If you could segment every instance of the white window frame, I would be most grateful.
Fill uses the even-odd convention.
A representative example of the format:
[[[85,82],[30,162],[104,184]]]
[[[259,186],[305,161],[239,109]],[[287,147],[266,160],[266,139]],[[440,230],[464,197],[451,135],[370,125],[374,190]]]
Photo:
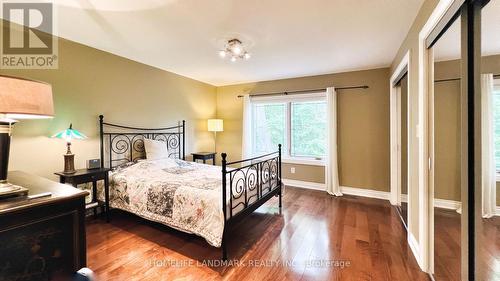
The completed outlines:
[[[300,156],[291,156],[291,104],[294,102],[321,101],[326,101],[326,91],[324,92],[317,92],[275,96],[253,96],[251,100],[252,106],[252,123],[254,119],[254,105],[261,104],[284,103],[286,104],[285,114],[287,115],[285,120],[286,144],[283,144],[287,149],[282,151],[282,163],[322,166],[324,166],[326,156],[320,159],[312,157]],[[253,151],[254,140],[252,140],[252,155],[256,156]],[[252,138],[254,138],[256,134],[252,134]],[[252,128],[254,128],[254,124],[252,124]]]

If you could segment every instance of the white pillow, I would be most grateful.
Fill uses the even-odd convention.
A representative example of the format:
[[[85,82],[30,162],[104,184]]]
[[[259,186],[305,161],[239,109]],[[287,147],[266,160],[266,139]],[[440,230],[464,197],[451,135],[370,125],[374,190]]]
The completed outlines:
[[[147,139],[145,137],[144,142],[145,149],[146,155],[146,159],[151,160],[163,159],[168,158],[169,155],[167,147],[166,142],[162,141]]]

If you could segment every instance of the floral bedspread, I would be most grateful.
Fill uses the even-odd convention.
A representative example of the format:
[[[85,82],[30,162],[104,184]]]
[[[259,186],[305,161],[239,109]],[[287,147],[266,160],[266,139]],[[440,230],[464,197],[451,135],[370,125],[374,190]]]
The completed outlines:
[[[110,176],[110,206],[130,212],[147,219],[164,224],[182,231],[195,234],[205,238],[210,245],[217,247],[221,246],[222,236],[224,225],[224,217],[222,209],[221,188],[221,167],[206,165],[175,159],[162,159],[160,160],[144,160],[126,167],[122,167],[112,172]]]

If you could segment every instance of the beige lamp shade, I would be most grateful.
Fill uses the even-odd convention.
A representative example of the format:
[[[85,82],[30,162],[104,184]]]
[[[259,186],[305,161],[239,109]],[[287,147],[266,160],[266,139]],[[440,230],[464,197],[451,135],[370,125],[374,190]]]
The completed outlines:
[[[30,119],[49,118],[54,116],[54,110],[52,92],[52,88],[50,84],[26,79],[4,76],[0,76],[0,119]]]
[[[222,132],[223,130],[223,120],[221,119],[208,119],[208,131],[213,132]]]

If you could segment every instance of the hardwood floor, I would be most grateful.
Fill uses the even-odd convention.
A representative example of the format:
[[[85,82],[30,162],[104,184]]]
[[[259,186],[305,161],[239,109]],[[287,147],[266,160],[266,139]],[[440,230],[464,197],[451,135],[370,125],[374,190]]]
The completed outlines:
[[[289,280],[429,280],[427,274],[420,270],[406,241],[406,233],[400,221],[396,210],[386,201],[348,196],[336,198],[323,192],[286,187],[283,198],[283,215],[278,215],[277,198],[271,200],[242,222],[232,231],[228,247],[231,265],[221,266],[209,262],[220,262],[220,250],[210,246],[201,238],[176,231],[121,212],[114,212],[110,224],[101,220],[90,220],[87,226],[88,267],[95,271],[100,280]]]
[[[461,263],[460,224],[460,215],[454,211],[445,210],[436,208],[435,211],[435,272],[434,276],[436,281],[453,281],[460,280]],[[486,219],[482,219],[482,231],[475,232],[479,237],[476,255],[477,263],[476,280],[487,281],[493,281],[500,280],[500,217],[494,217]]]
[[[482,233],[481,238],[479,241],[480,246],[477,255],[479,257],[478,266],[478,272],[479,276],[478,280],[500,280],[500,217],[496,216],[491,218],[482,219]]]
[[[461,272],[461,265],[460,218],[460,214],[453,210],[447,210],[438,208],[434,208],[434,229],[435,233],[434,238],[434,277],[436,281],[453,281],[460,280]]]

